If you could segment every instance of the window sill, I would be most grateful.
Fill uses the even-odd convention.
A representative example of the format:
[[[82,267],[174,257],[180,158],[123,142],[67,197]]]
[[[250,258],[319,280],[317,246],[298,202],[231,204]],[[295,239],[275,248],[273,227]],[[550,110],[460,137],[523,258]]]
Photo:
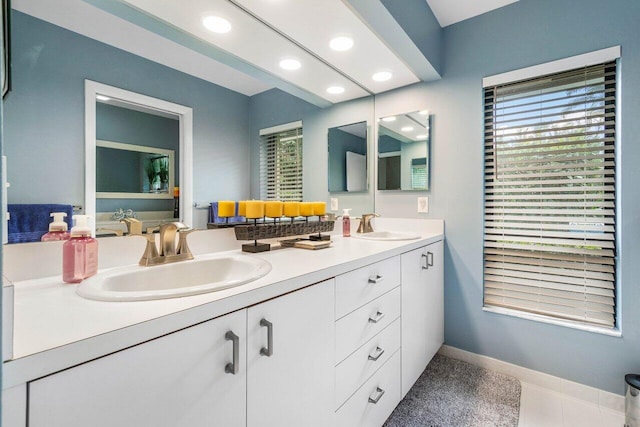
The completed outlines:
[[[505,315],[533,321],[581,330],[615,337],[622,337],[622,334],[620,330],[616,328],[612,329],[602,327],[586,325],[574,322],[568,320],[556,319],[546,316],[529,313],[516,310],[499,307],[493,307],[483,306],[482,311]]]

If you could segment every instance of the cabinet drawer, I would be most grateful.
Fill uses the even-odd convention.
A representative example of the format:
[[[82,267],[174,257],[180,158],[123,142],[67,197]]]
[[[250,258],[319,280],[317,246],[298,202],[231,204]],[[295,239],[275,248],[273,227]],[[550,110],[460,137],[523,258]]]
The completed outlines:
[[[348,398],[353,393],[372,375],[391,358],[394,353],[400,348],[400,338],[401,334],[400,319],[396,319],[394,322],[366,343],[338,365],[335,370],[336,378],[336,408],[342,405]]]
[[[372,301],[348,315],[336,321],[336,364],[342,361],[354,351],[389,325],[400,316],[400,308],[401,300],[400,287],[396,288]]]
[[[400,284],[400,257],[394,257],[383,261],[363,267],[336,277],[336,319],[339,319],[349,313],[392,289]]]
[[[355,426],[362,427],[378,427],[382,425],[392,412],[400,400],[400,351],[397,351],[384,366],[360,388],[336,413],[336,426],[351,427]]]

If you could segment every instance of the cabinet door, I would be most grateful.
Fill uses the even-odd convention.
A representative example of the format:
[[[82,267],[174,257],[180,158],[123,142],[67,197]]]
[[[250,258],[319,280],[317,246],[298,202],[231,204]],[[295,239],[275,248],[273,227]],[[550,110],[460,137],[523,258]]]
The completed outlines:
[[[334,280],[329,280],[248,308],[247,383],[247,425],[251,427],[264,426],[333,426],[334,380]]]
[[[402,395],[404,396],[414,384],[444,341],[444,308],[443,275],[443,242],[439,241],[425,247],[403,254],[401,258],[402,278]]]
[[[246,311],[242,310],[171,334],[44,378],[29,383],[29,423],[30,427],[143,426],[191,427],[198,426],[244,426],[246,422],[246,344]],[[236,373],[227,373],[225,368],[233,359],[234,344],[228,330],[238,336],[237,358],[239,362]]]

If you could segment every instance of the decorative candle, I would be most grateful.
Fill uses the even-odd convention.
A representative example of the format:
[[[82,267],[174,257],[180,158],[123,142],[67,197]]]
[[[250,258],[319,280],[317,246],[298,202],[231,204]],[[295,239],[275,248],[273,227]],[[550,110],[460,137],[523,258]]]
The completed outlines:
[[[238,215],[241,216],[246,216],[246,207],[247,201],[239,201],[238,204]]]
[[[324,202],[313,202],[313,215],[317,216],[321,216],[325,215],[326,211],[326,203]]]
[[[283,213],[283,201],[265,201],[265,212],[267,217],[272,218],[278,218],[282,217]]]
[[[284,202],[283,206],[284,214],[286,217],[290,217],[292,218],[296,217],[300,215],[300,202],[290,201],[292,202]]]
[[[313,202],[301,202],[300,205],[300,215],[306,217],[314,215],[314,206]]]
[[[218,217],[226,218],[235,216],[235,201],[218,201]]]
[[[265,209],[264,201],[251,200],[246,202],[246,218],[255,219],[264,217]]]

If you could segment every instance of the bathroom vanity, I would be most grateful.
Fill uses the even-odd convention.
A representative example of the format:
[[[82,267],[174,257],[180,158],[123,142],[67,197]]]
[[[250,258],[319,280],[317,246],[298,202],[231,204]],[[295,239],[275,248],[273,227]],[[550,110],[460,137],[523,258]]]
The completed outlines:
[[[381,425],[417,379],[443,342],[443,221],[399,220],[387,223],[395,230],[419,233],[419,238],[408,240],[367,240],[333,235],[331,248],[314,251],[291,248],[241,256],[264,258],[273,269],[263,278],[236,287],[199,295],[151,301],[109,302],[86,300],[75,294],[76,285],[63,285],[57,275],[14,282],[14,343],[12,359],[4,362],[3,426],[184,426],[207,425],[242,426],[351,426]],[[230,249],[229,230],[207,230],[189,237],[196,259],[207,252]],[[133,248],[135,239],[109,238],[117,243],[100,240],[106,264],[116,267]],[[119,258],[107,254],[118,243],[132,248],[120,250]]]

